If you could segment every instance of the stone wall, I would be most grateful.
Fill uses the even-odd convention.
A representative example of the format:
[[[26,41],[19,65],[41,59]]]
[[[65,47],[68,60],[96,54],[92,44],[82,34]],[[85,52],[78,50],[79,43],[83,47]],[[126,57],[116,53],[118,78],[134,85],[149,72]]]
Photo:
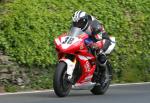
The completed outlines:
[[[12,59],[10,57],[5,55],[1,52],[0,53],[0,92],[1,92],[5,91],[3,90],[6,85],[10,84],[19,85],[17,86],[22,86],[28,84],[30,81],[25,70],[26,69],[22,67],[18,67],[20,66],[16,63],[10,60]]]

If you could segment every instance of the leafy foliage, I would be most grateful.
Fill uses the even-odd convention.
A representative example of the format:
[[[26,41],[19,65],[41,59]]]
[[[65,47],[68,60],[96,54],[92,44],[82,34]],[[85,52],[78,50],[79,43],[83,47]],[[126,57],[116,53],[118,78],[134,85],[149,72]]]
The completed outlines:
[[[13,2],[9,2],[4,4],[0,4],[0,49],[4,51],[9,55],[15,58],[18,63],[23,64],[30,66],[35,65],[44,67],[50,64],[56,64],[56,54],[54,48],[53,41],[55,37],[68,30],[71,23],[71,17],[73,13],[77,10],[81,10],[85,11],[94,16],[101,21],[104,25],[109,34],[115,36],[117,41],[117,45],[115,51],[111,56],[111,60],[114,68],[115,76],[115,80],[120,81],[126,81],[130,82],[137,81],[148,81],[150,78],[150,76],[145,76],[145,74],[149,75],[148,71],[150,67],[150,34],[149,36],[150,31],[149,26],[150,28],[150,4],[149,0],[128,0],[124,1],[116,0],[111,1],[109,0],[68,0],[13,0]]]

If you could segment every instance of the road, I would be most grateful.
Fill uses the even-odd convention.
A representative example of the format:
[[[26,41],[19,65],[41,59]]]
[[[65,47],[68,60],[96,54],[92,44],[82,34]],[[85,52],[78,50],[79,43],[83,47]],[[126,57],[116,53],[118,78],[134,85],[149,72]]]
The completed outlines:
[[[69,96],[64,98],[59,98],[55,95],[53,91],[49,92],[33,93],[20,94],[2,95],[0,97],[0,103],[150,103],[150,83],[145,83],[147,84],[143,84],[125,85],[111,86],[105,95],[92,95],[90,91],[84,90],[72,90]]]

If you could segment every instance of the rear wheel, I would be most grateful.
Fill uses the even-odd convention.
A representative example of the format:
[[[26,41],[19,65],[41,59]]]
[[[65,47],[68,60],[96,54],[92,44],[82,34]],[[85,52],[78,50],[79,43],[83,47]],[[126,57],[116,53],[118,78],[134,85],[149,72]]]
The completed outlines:
[[[93,94],[98,95],[102,95],[106,92],[109,87],[112,77],[112,73],[111,69],[112,69],[108,61],[105,67],[103,67],[103,69],[100,74],[98,78],[99,78],[97,83],[93,88],[91,91]]]
[[[72,85],[67,81],[68,77],[67,72],[67,67],[66,63],[62,62],[60,62],[57,66],[57,67],[54,74],[53,87],[55,92],[57,96],[62,97],[64,97],[68,95],[70,91]]]

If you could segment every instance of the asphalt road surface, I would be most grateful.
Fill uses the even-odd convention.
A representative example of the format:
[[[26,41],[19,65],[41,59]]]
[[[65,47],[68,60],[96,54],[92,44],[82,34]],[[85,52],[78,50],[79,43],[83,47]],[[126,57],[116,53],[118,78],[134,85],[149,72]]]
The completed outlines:
[[[72,90],[68,97],[63,98],[60,98],[55,95],[53,91],[37,93],[18,94],[5,95],[1,95],[0,98],[0,103],[150,103],[150,83],[145,83],[147,84],[141,84],[127,85],[111,86],[108,91],[107,91],[105,95],[95,95],[91,94],[91,92],[87,90]]]

